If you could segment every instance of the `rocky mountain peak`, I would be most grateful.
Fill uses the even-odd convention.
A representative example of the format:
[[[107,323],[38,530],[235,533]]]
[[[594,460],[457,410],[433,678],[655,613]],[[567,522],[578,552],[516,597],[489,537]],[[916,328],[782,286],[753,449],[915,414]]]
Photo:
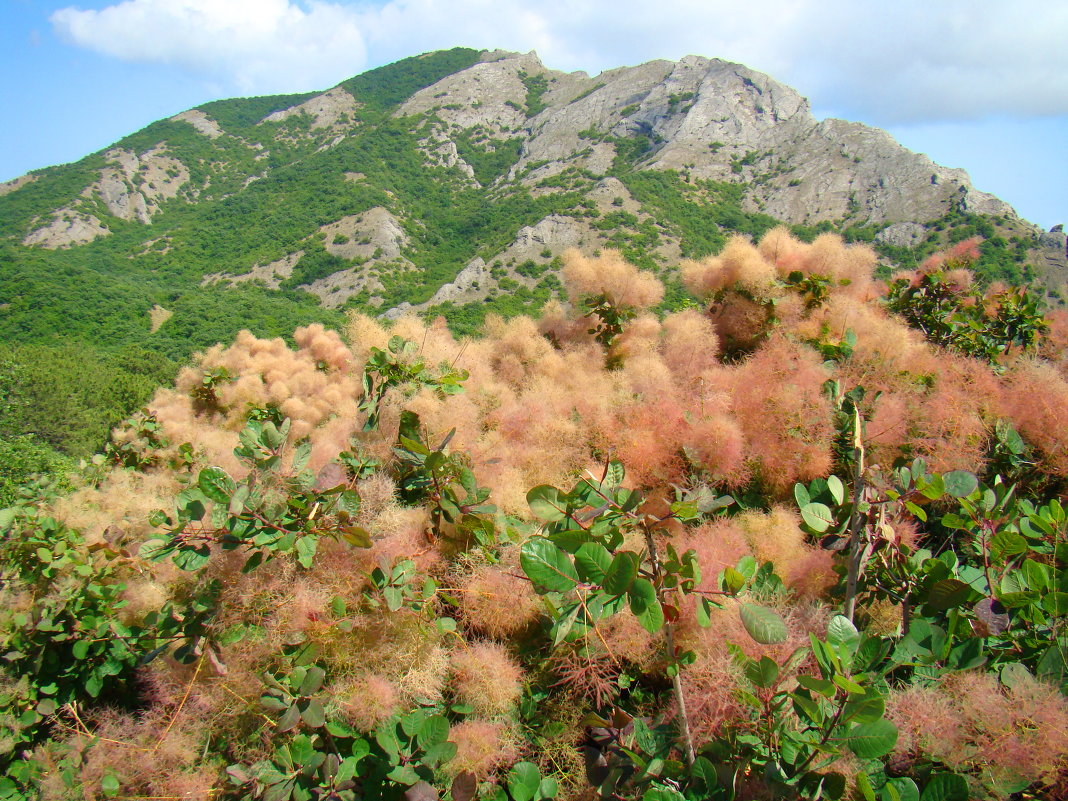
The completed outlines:
[[[418,56],[364,73],[320,93],[216,101],[163,120],[76,164],[38,172],[0,187],[0,224],[16,247],[51,250],[93,246],[102,263],[130,265],[161,276],[187,273],[191,286],[308,292],[324,310],[347,307],[383,313],[478,302],[480,310],[504,306],[503,298],[518,297],[531,309],[550,296],[563,250],[618,248],[648,269],[672,271],[680,259],[715,252],[734,231],[756,236],[779,223],[793,224],[808,237],[816,230],[853,231],[894,257],[942,244],[948,226],[959,226],[958,239],[979,232],[1002,240],[1002,265],[1020,265],[1029,247],[1055,256],[1034,256],[1032,274],[1013,266],[1015,280],[1036,276],[1053,289],[1064,283],[1062,235],[1042,238],[1005,203],[973,187],[965,171],[946,168],[904,148],[885,132],[853,121],[814,118],[807,100],[792,88],[744,65],[696,55],[589,73],[550,70],[535,53],[457,49]]]

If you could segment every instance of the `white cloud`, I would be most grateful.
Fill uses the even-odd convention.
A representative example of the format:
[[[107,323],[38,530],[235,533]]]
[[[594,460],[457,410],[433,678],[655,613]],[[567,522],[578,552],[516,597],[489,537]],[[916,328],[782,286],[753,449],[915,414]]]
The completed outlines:
[[[538,52],[548,67],[591,71],[691,53],[740,61],[796,87],[819,109],[880,124],[976,118],[999,114],[1031,116],[1068,113],[1068,7],[1062,0],[904,0],[878,4],[872,0],[579,0],[392,0],[380,4],[275,0],[125,0],[97,11],[62,9],[51,17],[56,28],[75,43],[125,60],[175,64],[247,91],[270,92],[308,90],[331,85],[365,68],[424,51],[461,45]]]
[[[175,65],[250,93],[306,91],[326,86],[363,69],[366,63],[366,50],[355,10],[334,3],[309,2],[305,8],[286,0],[127,0],[98,10],[60,9],[50,19],[60,35],[86,48],[127,61]]]

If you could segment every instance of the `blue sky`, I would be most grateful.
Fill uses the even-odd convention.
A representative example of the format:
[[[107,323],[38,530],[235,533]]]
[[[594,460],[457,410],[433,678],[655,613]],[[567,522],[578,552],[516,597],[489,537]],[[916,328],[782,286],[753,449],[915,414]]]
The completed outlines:
[[[323,89],[366,69],[423,51],[459,45],[525,51],[536,49],[547,67],[590,72],[690,53],[739,61],[789,84],[809,98],[817,116],[837,116],[886,128],[903,144],[947,166],[967,168],[975,185],[1012,203],[1022,216],[1045,228],[1068,220],[1068,4],[1060,0],[899,0],[881,5],[867,0],[681,0],[660,4],[623,0],[385,0],[378,2],[299,0],[0,0],[0,67],[3,71],[0,180],[13,178],[29,170],[80,158],[156,120],[215,98]]]

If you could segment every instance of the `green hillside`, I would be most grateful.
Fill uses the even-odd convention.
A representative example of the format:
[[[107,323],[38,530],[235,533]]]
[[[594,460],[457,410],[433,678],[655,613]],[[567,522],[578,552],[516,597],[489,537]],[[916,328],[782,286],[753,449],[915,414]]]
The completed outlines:
[[[678,260],[716,254],[734,233],[757,237],[781,222],[756,208],[755,193],[776,176],[753,173],[759,154],[736,156],[725,180],[698,179],[686,169],[648,169],[663,140],[641,128],[622,136],[590,130],[578,132],[579,147],[558,163],[533,163],[525,155],[545,116],[582,102],[602,86],[595,83],[563,101],[553,94],[563,73],[518,74],[516,99],[503,105],[522,116],[519,123],[458,127],[445,119],[459,107],[444,100],[426,110],[401,116],[398,110],[414,93],[482,62],[479,51],[458,48],[410,58],[356,76],[332,90],[341,110],[323,126],[312,111],[264,120],[320,97],[318,93],[214,101],[195,110],[208,129],[179,118],[159,121],[76,163],[35,171],[31,182],[0,197],[0,337],[7,347],[39,346],[38,365],[44,372],[67,371],[71,352],[129,377],[133,388],[86,413],[68,416],[66,437],[44,436],[11,409],[39,400],[19,358],[7,364],[13,385],[0,406],[0,433],[33,435],[37,444],[77,458],[103,447],[107,429],[146,400],[155,381],[169,380],[193,352],[231,339],[244,328],[261,337],[288,337],[295,328],[317,322],[338,329],[349,310],[378,314],[408,302],[428,318],[443,313],[456,333],[477,334],[486,315],[536,314],[546,300],[565,297],[558,276],[562,248],[552,243],[520,257],[505,257],[520,231],[553,216],[585,230],[588,251],[612,247],[661,278],[669,289],[661,313],[685,302],[677,274]],[[976,271],[981,278],[1020,283],[1033,277],[1026,258],[1035,237],[1017,221],[953,209],[925,223],[924,239],[910,248],[876,243],[887,275],[895,266],[913,267],[939,247],[976,235],[985,238]],[[382,209],[400,226],[393,255],[322,229]],[[867,221],[858,213],[846,218],[790,226],[806,242],[823,232],[840,230],[848,241],[871,242],[887,224]],[[485,281],[465,296],[428,303],[476,257],[488,263]],[[587,166],[593,148],[611,146],[616,156],[597,172]],[[630,197],[608,201],[593,199],[598,189],[614,179]],[[152,353],[153,368],[123,366],[122,353]],[[89,242],[73,241],[60,229],[79,223],[93,231]],[[438,142],[454,145],[457,158],[451,166],[433,154]],[[325,303],[338,276],[353,275],[337,302]],[[676,97],[664,111],[665,120],[689,108]],[[366,248],[364,255],[337,255],[345,242]],[[79,388],[83,378],[77,369],[68,373]],[[112,195],[100,188],[110,174]],[[353,234],[369,241],[375,231]]]

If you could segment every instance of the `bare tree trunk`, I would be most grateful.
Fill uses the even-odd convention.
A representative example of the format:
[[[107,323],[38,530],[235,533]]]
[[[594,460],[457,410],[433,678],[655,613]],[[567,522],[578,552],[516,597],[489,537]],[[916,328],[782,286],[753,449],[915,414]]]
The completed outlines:
[[[849,525],[849,550],[846,595],[844,602],[843,615],[853,622],[857,588],[862,567],[870,553],[871,545],[868,539],[864,523],[866,515],[861,513],[859,508],[864,494],[864,465],[863,422],[858,409],[854,403],[854,477],[852,491],[853,508]]]

